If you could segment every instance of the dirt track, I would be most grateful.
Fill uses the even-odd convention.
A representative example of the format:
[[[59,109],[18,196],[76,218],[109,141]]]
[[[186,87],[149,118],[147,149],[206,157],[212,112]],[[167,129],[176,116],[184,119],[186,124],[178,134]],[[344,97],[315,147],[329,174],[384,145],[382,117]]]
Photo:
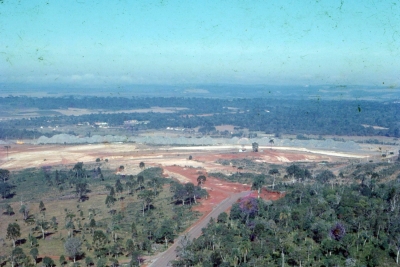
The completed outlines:
[[[202,228],[205,228],[210,220],[212,218],[216,219],[220,213],[225,211],[233,205],[238,199],[247,195],[250,195],[251,191],[246,191],[242,192],[233,194],[224,200],[214,207],[212,211],[202,218],[193,226],[185,233],[190,239],[196,238],[200,236],[202,232]],[[169,266],[169,262],[176,258],[176,248],[180,245],[181,241],[184,237],[184,235],[181,235],[175,240],[173,245],[169,249],[163,253],[149,265],[149,267],[164,267]]]

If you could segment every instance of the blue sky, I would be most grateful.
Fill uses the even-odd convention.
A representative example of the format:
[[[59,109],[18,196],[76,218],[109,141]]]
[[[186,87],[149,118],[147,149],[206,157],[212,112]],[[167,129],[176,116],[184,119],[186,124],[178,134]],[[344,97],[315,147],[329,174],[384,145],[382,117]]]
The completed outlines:
[[[5,84],[15,83],[84,86],[113,86],[135,84],[207,84],[211,83],[305,85],[324,84],[393,86],[397,87],[400,81],[400,1],[333,1],[329,0],[307,1],[256,1],[235,0],[223,1],[149,1],[134,0],[96,1],[74,0],[69,1],[3,0],[0,4],[0,83]]]

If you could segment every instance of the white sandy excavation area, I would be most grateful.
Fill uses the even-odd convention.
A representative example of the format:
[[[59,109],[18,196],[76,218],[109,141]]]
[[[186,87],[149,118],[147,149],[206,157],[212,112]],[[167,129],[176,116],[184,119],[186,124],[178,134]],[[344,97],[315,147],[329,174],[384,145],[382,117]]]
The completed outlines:
[[[165,147],[149,146],[138,144],[121,144],[108,143],[104,144],[65,145],[16,145],[12,146],[7,156],[6,150],[0,150],[0,168],[9,169],[16,169],[34,167],[39,167],[49,165],[64,165],[73,164],[77,162],[94,163],[98,157],[105,165],[105,159],[108,159],[108,167],[117,169],[122,164],[125,168],[124,174],[137,174],[140,170],[137,165],[142,161],[149,165],[160,165],[165,166],[174,165],[198,167],[203,167],[215,162],[216,156],[229,153],[234,154],[238,157],[245,157],[250,153],[237,153],[241,149],[246,149],[246,151],[251,151],[251,146],[231,145],[199,146],[190,146],[186,147],[178,146]],[[265,152],[257,154],[266,162],[275,163],[292,161],[290,156],[294,154],[301,154],[309,161],[316,161],[321,160],[321,156],[328,156],[342,158],[364,158],[368,156],[364,153],[359,154],[293,147],[272,147],[259,147]],[[201,155],[206,159],[202,161],[188,160],[189,155],[197,156]]]
[[[280,147],[260,146],[258,150],[267,149],[282,150],[293,151],[297,151],[311,153],[324,155],[341,157],[350,158],[365,158],[369,156],[358,154],[349,153],[343,152],[339,152],[323,150],[309,149],[305,148],[293,147]],[[251,150],[252,148],[251,146],[231,145],[222,145],[218,146],[200,146],[182,147],[178,147],[168,148],[171,150],[207,150],[212,151],[219,150],[219,151],[223,150],[242,149]]]

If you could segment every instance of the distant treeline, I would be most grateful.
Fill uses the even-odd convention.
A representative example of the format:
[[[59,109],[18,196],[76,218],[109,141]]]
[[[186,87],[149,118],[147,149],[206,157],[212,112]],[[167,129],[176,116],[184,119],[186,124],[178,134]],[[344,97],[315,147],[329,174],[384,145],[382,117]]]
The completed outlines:
[[[169,98],[160,97],[138,98],[106,97],[76,97],[49,98],[13,97],[0,98],[0,111],[18,107],[48,109],[81,108],[111,110],[117,111],[136,108],[163,107],[173,107],[186,108],[172,113],[128,113],[106,114],[100,113],[77,116],[46,116],[27,119],[17,119],[0,123],[0,129],[30,129],[41,126],[68,125],[87,122],[92,123],[101,121],[106,122],[111,126],[120,126],[127,120],[149,121],[149,123],[133,127],[132,130],[151,129],[162,129],[168,127],[182,127],[186,128],[205,127],[211,133],[217,125],[230,124],[239,128],[247,128],[253,131],[262,131],[267,133],[284,134],[347,135],[372,136],[377,135],[393,137],[400,137],[400,104],[393,102],[355,101],[309,100],[238,99],[182,98],[173,97]],[[28,132],[25,138],[33,137]],[[381,128],[375,129],[371,126],[378,126]],[[4,138],[4,134],[0,134],[0,138]]]

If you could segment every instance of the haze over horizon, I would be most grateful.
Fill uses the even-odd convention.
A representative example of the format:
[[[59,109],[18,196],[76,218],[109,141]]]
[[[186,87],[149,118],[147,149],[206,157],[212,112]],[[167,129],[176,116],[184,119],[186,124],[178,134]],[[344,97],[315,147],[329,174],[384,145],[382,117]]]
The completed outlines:
[[[281,3],[270,1],[177,1],[84,1],[64,2],[35,0],[14,2],[5,0],[0,2],[0,88],[9,88],[16,84],[23,85],[91,88],[95,87],[122,88],[137,84],[179,85],[184,84],[246,84],[298,85],[302,86],[322,84],[384,86],[395,88],[399,85],[400,56],[400,3],[388,1],[366,1],[362,3],[346,1],[285,1]]]

